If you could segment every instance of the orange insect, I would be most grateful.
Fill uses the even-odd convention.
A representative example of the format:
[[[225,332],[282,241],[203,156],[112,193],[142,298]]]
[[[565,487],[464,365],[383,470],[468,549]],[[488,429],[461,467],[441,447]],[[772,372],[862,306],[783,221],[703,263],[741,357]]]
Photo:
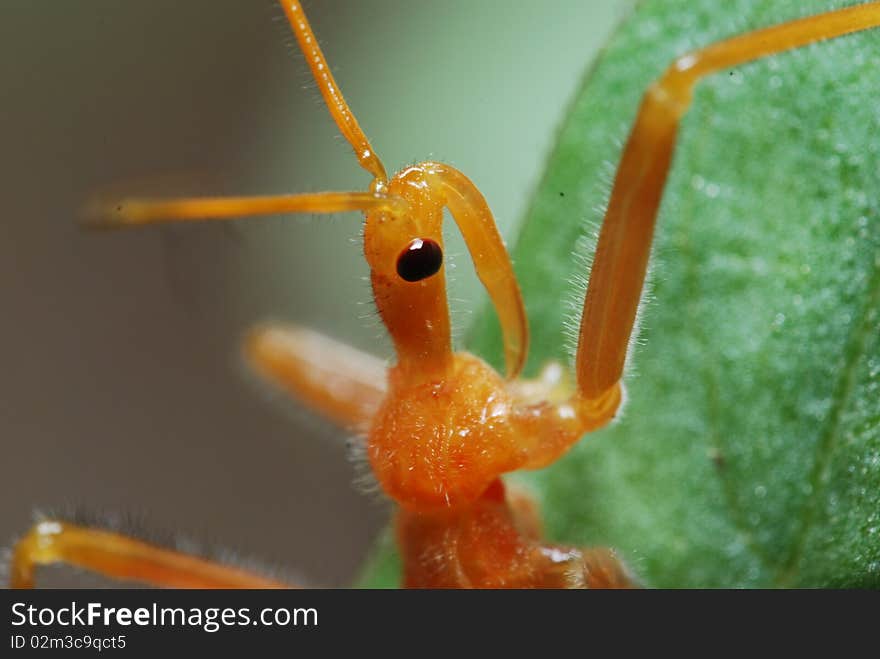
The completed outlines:
[[[256,198],[122,199],[90,208],[93,222],[110,227],[285,212],[328,213],[357,210],[365,214],[364,246],[376,305],[395,346],[397,361],[387,371],[381,361],[302,328],[263,327],[248,337],[245,351],[256,369],[337,423],[364,433],[369,464],[384,492],[398,503],[397,538],[404,563],[404,585],[414,587],[630,587],[638,583],[612,550],[549,545],[541,540],[536,509],[524,495],[509,492],[500,477],[507,472],[545,467],[559,458],[586,433],[608,424],[619,411],[624,396],[621,380],[647,269],[656,215],[672,157],[679,120],[687,112],[695,83],[708,74],[782,51],[880,25],[880,3],[869,3],[791,22],[723,41],[678,58],[645,94],[616,175],[592,268],[581,321],[574,378],[552,365],[536,380],[517,379],[526,358],[528,331],[524,307],[511,264],[487,204],[470,180],[452,167],[436,162],[420,163],[389,177],[337,86],[298,1],[280,2],[333,118],[372,179],[368,192],[332,192]],[[35,566],[55,562],[74,564],[111,576],[176,587],[262,587],[285,586],[240,569],[189,556],[97,528],[48,519],[34,526],[15,547],[12,563],[12,586],[33,586]],[[480,278],[498,314],[503,333],[506,378],[469,353],[451,351],[441,227],[444,209],[448,209],[461,231]]]

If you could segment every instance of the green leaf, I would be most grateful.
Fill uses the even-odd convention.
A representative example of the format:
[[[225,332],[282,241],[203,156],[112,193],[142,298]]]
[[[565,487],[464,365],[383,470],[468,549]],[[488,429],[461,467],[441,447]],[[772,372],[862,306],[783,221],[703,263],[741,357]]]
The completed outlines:
[[[717,74],[700,85],[682,129],[658,224],[649,299],[643,306],[642,329],[626,381],[630,397],[622,419],[612,427],[584,438],[564,459],[546,470],[521,476],[540,495],[550,538],[574,544],[615,546],[648,585],[660,587],[880,587],[880,29],[819,44]],[[641,3],[610,44],[570,111],[513,253],[532,326],[531,372],[547,359],[567,358],[561,328],[579,316],[562,302],[581,298],[573,279],[585,275],[580,255],[601,218],[594,208],[608,196],[610,163],[616,163],[642,92],[674,56],[733,34],[854,3],[820,1],[658,0]],[[475,322],[470,348],[494,360],[500,352],[495,317],[487,311]],[[390,549],[378,550],[385,569],[381,578],[367,570],[366,585],[389,584]]]

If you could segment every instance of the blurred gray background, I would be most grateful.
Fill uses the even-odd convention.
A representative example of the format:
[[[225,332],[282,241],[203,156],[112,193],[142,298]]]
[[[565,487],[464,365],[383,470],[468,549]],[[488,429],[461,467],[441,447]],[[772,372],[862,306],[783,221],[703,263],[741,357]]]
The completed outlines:
[[[118,182],[129,192],[243,194],[365,188],[368,180],[328,117],[280,12],[273,0],[83,0],[47,3],[1,0],[0,16],[0,180],[3,216],[0,226],[0,284],[7,308],[0,333],[0,545],[27,528],[34,508],[78,508],[142,516],[155,527],[188,535],[291,570],[307,585],[348,585],[389,513],[386,503],[356,491],[341,432],[255,384],[238,359],[238,340],[249,325],[266,317],[307,324],[387,358],[391,354],[372,311],[359,244],[360,216],[281,218],[100,233],[84,233],[75,224],[76,209],[89,194]],[[447,161],[468,174],[484,192],[505,235],[524,209],[568,102],[592,57],[629,4],[628,0],[506,0],[310,0],[305,7],[343,90],[389,171],[426,158]],[[452,289],[454,321],[461,330],[484,299],[457,235],[449,250],[457,266]],[[67,584],[65,573],[52,570],[45,584]]]

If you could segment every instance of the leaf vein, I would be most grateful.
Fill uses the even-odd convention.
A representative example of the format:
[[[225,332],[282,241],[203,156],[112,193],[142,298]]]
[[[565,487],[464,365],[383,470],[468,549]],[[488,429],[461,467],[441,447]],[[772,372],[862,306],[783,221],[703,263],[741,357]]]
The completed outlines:
[[[880,267],[875,257],[868,297],[860,319],[854,324],[847,346],[845,363],[833,402],[828,424],[817,445],[815,461],[809,478],[810,494],[804,506],[800,527],[793,542],[791,551],[775,580],[776,587],[790,587],[796,578],[806,549],[807,541],[818,514],[820,504],[829,480],[828,476],[835,447],[839,444],[842,418],[855,388],[857,367],[866,352],[871,332],[871,311],[880,308]]]

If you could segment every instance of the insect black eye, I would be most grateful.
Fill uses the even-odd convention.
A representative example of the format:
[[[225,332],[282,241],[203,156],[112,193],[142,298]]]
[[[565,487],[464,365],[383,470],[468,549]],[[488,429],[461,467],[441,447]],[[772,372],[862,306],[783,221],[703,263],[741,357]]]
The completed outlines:
[[[438,243],[430,239],[417,239],[411,241],[407,247],[399,256],[397,262],[397,271],[400,277],[408,282],[417,282],[427,278],[437,273],[442,265],[443,259],[442,250]]]

